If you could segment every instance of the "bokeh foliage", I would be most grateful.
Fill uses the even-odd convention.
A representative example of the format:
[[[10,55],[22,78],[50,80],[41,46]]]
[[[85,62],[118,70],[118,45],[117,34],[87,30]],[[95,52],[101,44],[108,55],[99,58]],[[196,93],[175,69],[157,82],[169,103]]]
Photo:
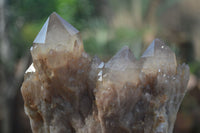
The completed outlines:
[[[12,51],[10,54],[13,58],[6,64],[5,68],[9,68],[6,73],[10,75],[16,70],[14,69],[21,58],[28,53],[34,39],[42,27],[47,18],[52,12],[56,12],[75,27],[81,32],[85,50],[91,55],[98,55],[103,60],[107,60],[116,53],[119,49],[125,45],[128,45],[133,52],[137,59],[140,57],[142,53],[155,38],[160,38],[168,44],[172,50],[176,52],[177,58],[183,62],[189,63],[191,72],[197,79],[197,85],[199,81],[200,73],[200,47],[200,38],[199,40],[200,32],[200,19],[199,15],[200,3],[197,4],[198,0],[191,0],[190,2],[186,0],[108,0],[97,0],[99,1],[91,0],[5,0],[6,15],[6,31]],[[195,90],[187,95],[181,108],[180,113],[185,113],[189,116],[195,118],[190,118],[193,122],[188,132],[191,131],[195,133],[200,131],[200,129],[197,125],[200,121],[200,113],[198,112],[193,116],[191,109],[195,107],[195,110],[200,111],[200,107],[196,107],[200,104],[200,94],[199,87],[195,86]]]

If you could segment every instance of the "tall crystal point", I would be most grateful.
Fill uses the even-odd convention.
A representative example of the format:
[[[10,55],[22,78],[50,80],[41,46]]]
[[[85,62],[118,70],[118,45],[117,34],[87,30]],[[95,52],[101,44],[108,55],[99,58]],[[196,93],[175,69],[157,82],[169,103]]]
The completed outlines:
[[[80,34],[79,31],[66,21],[62,18],[56,13],[54,11],[48,18],[42,28],[33,42],[33,46],[31,50],[33,58],[33,59],[37,58],[38,54],[44,54],[52,49],[56,49],[58,51],[64,51],[62,50],[69,51],[73,51],[74,49],[83,50],[83,46],[82,41],[80,38]]]
[[[39,33],[35,39],[33,43],[48,44],[54,44],[58,43],[65,44],[71,39],[71,37],[79,33],[79,31],[67,22],[56,13],[52,13],[48,19],[46,21],[44,25]],[[57,34],[57,36],[54,35]]]
[[[32,46],[31,51],[33,62],[25,73],[25,77],[21,89],[22,94],[25,106],[25,112],[30,119],[31,126],[33,133],[124,133],[172,133],[176,115],[182,100],[188,88],[186,88],[189,76],[189,67],[183,63],[183,65],[177,64],[175,55],[173,51],[159,39],[155,39],[150,45],[139,60],[136,59],[131,51],[127,46],[123,47],[120,51],[107,62],[103,62],[97,57],[91,58],[85,53],[79,31],[63,19],[56,13],[52,13],[47,20],[39,33],[35,39]]]
[[[36,38],[33,43],[33,47],[31,50],[33,60],[33,64],[27,71],[24,82],[22,88],[22,93],[25,103],[25,110],[31,121],[31,125],[33,133],[47,133],[74,132],[74,128],[77,129],[85,123],[83,117],[87,116],[91,109],[92,108],[91,93],[88,86],[88,73],[90,61],[90,57],[84,52],[83,47],[82,41],[79,34],[78,30],[76,29],[67,22],[61,18],[58,14],[52,13],[45,23],[43,27]]]

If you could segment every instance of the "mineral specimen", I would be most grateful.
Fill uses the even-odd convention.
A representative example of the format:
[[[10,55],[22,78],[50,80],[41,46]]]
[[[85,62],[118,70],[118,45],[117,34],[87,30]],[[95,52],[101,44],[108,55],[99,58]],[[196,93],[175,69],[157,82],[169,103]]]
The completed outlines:
[[[172,133],[176,115],[182,100],[188,88],[186,88],[189,76],[189,68],[186,64],[181,65],[177,65],[175,54],[159,39],[155,39],[142,56],[140,60],[136,60],[132,52],[128,47],[124,47],[112,58],[106,63],[101,61],[98,57],[91,58],[84,50],[79,31],[64,20],[56,13],[52,13],[45,23],[41,30],[34,41],[31,51],[33,62],[26,72],[24,81],[21,89],[25,105],[25,112],[29,117],[33,133],[95,133]]]

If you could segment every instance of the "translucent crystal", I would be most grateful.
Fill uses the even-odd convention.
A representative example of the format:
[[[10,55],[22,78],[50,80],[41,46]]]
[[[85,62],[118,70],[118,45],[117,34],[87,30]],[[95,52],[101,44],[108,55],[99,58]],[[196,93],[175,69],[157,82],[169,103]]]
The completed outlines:
[[[133,63],[135,60],[135,58],[133,54],[130,49],[126,46],[124,46],[121,50],[106,63],[105,67],[108,68],[115,70],[120,70],[124,71],[122,70],[126,69],[127,66],[131,64],[128,63]]]
[[[133,54],[130,49],[126,46],[127,47],[124,47],[114,56],[105,64],[104,75],[97,85],[97,90],[95,94],[96,99],[96,103],[98,111],[98,117],[100,121],[102,132],[110,133],[113,132],[127,132],[133,120],[133,116],[131,112],[131,111],[134,107],[135,103],[138,101],[142,90],[139,88],[135,87],[135,86],[139,80],[139,73],[138,69],[139,67],[135,58]]]
[[[44,44],[46,42],[46,38],[47,30],[49,22],[49,18],[48,18],[42,28],[33,42],[34,43],[39,43]]]
[[[56,13],[55,12],[50,15],[50,16],[46,21],[41,30],[38,34],[34,41],[32,42],[35,43],[47,44],[51,45],[51,44],[55,45],[60,44],[65,44],[75,35],[79,33],[79,31],[70,24],[67,22]],[[56,37],[55,35],[56,33]]]
[[[150,57],[154,56],[155,44],[155,39],[146,50],[141,57]]]
[[[111,58],[105,65],[106,73],[107,71],[107,76],[106,80],[114,80],[116,82],[117,79],[119,81],[116,83],[122,84],[120,83],[124,81],[137,82],[138,80],[138,75],[139,71],[138,70],[140,67],[138,62],[135,58],[131,50],[126,46],[120,50],[120,51],[116,53],[116,55]],[[134,75],[132,74],[135,73]]]
[[[82,52],[83,50],[83,46],[81,38],[80,40],[80,35],[79,31],[66,21],[62,18],[56,13],[54,13],[56,12],[52,13],[46,21],[44,25],[33,42],[33,48],[31,51],[33,59],[33,60],[38,58],[39,55],[49,53],[47,52],[53,53],[52,50],[61,51],[71,51],[75,52],[77,50]]]
[[[155,39],[150,45],[144,53],[141,60],[144,61],[143,67],[142,71],[146,73],[150,73],[161,72],[165,73],[168,72],[175,73],[176,71],[177,64],[176,59],[176,57],[173,51],[160,40],[159,39]]]
[[[90,57],[84,52],[83,47],[82,41],[78,31],[65,21],[61,17],[55,13],[52,13],[44,25],[42,29],[36,38],[33,44],[33,48],[31,50],[32,57],[33,59],[33,63],[27,71],[23,85],[22,90],[22,94],[25,102],[25,106],[26,114],[30,117],[32,130],[34,133],[61,132],[71,132],[75,129],[69,126],[72,124],[74,128],[78,128],[79,126],[83,124],[82,116],[87,116],[92,107],[91,102],[91,98],[90,93],[92,93],[88,89],[89,80],[88,73],[90,61]]]
[[[124,47],[106,63],[105,63],[95,56],[92,60],[89,55],[84,52],[82,41],[80,37],[80,33],[72,26],[64,20],[57,14],[53,12],[47,20],[35,40],[31,49],[33,62],[25,73],[24,81],[21,90],[25,106],[25,112],[29,117],[33,133],[108,133],[172,133],[176,115],[182,100],[187,90],[187,84],[189,77],[189,67],[185,64],[177,66],[175,54],[159,39],[155,39],[151,45],[147,49],[139,60],[135,59],[133,54],[128,47]]]

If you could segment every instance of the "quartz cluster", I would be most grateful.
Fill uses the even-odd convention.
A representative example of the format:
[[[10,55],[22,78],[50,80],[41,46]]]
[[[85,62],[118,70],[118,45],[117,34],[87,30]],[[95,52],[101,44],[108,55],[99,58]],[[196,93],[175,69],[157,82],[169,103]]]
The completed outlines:
[[[172,133],[176,115],[182,100],[187,90],[187,84],[189,77],[189,68],[186,64],[177,65],[175,54],[159,39],[155,39],[146,50],[139,60],[135,59],[134,55],[128,47],[124,47],[114,56],[107,62],[103,62],[97,57],[91,58],[84,50],[79,31],[63,19],[57,13],[52,13],[45,23],[41,30],[34,41],[31,51],[33,62],[26,72],[24,81],[22,85],[21,90],[25,105],[25,112],[29,117],[33,133],[124,133]]]

